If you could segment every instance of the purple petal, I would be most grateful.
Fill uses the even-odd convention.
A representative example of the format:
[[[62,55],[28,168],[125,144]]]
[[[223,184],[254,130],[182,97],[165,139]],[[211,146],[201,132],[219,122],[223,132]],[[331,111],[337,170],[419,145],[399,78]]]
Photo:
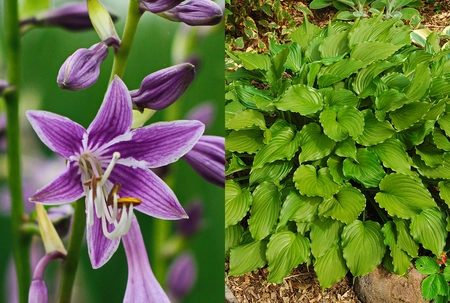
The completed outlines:
[[[51,182],[39,190],[32,196],[28,199],[32,202],[36,202],[44,204],[57,204],[70,203],[75,201],[80,198],[84,195],[84,191],[82,186],[81,177],[78,171],[78,166],[71,163],[65,172],[60,175]]]
[[[132,102],[127,88],[123,82],[119,77],[115,76],[113,81],[110,84],[98,113],[94,120],[89,127],[87,131],[89,135],[89,143],[90,147],[102,145],[107,143],[116,137],[130,131],[132,122]]]
[[[86,238],[88,247],[88,251],[91,262],[92,267],[96,269],[101,267],[110,259],[117,249],[120,243],[120,237],[113,240],[107,239],[103,232],[101,219],[99,219],[94,213],[94,222],[91,227],[87,222],[87,229]],[[108,224],[108,231],[112,231],[114,229],[111,224]]]
[[[202,178],[216,185],[224,187],[225,177],[225,162],[224,139],[223,137],[213,136],[202,136],[201,138],[191,151],[186,154],[183,158]]]
[[[171,265],[168,272],[167,277],[167,286],[168,292],[173,301],[178,302],[182,300],[192,289],[196,281],[197,277],[197,269],[195,261],[193,256],[189,253],[183,253],[176,258]]]
[[[81,150],[83,137],[86,131],[83,127],[67,118],[59,115],[44,111],[33,111],[29,110],[26,114],[29,121],[35,131],[43,143],[47,145],[52,150],[67,159]]]
[[[143,239],[137,219],[134,217],[129,231],[123,238],[123,242],[128,264],[128,278],[126,290],[123,302],[128,303],[170,303],[170,301],[162,288],[156,279],[151,269]]]
[[[153,13],[159,13],[170,9],[181,3],[184,0],[142,0],[140,1],[141,9],[144,11],[148,10],[149,11]]]
[[[136,168],[116,164],[109,179],[113,183],[120,183],[121,187],[119,195],[123,197],[135,197],[141,199],[142,203],[134,208],[150,216],[162,219],[173,220],[187,218],[187,216],[172,190],[158,177],[154,173],[148,169]]]
[[[122,155],[118,162],[128,166],[136,165],[132,161],[145,161],[145,165],[149,167],[160,167],[174,162],[191,150],[202,134],[204,130],[204,126],[200,121],[178,120],[180,121],[164,122],[155,123],[145,127],[135,129],[131,133],[132,137],[128,138],[128,134],[126,137],[130,141],[121,141],[112,145],[105,150],[108,153],[118,152]]]

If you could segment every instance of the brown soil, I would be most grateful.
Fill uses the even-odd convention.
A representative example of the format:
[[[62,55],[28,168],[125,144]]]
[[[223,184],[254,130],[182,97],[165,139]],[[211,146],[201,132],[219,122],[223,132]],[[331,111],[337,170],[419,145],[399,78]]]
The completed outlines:
[[[302,265],[291,271],[291,275],[285,278],[281,284],[273,284],[267,282],[267,278],[268,272],[267,268],[256,270],[251,273],[245,275],[234,277],[226,275],[226,284],[239,303],[288,303],[292,302],[297,303],[309,302],[313,303],[344,302],[350,303],[361,302],[357,297],[354,291],[352,281],[347,277],[326,290],[322,290],[312,268]],[[421,25],[432,30],[441,30],[450,25],[450,0],[430,0],[424,2],[424,7],[418,8],[423,18]],[[329,7],[321,10],[313,10],[313,16],[308,17],[310,22],[322,27],[332,20],[337,10]],[[287,6],[291,1],[280,2],[284,8],[288,10],[294,18],[298,27],[303,21],[303,15],[296,10]],[[256,48],[254,42],[248,40],[245,45],[244,50],[250,51]],[[235,0],[233,5],[249,5],[247,0]],[[267,37],[260,33],[260,39],[267,43]],[[305,1],[304,4],[308,5],[310,1]],[[299,0],[294,3],[301,3]],[[227,31],[227,35],[232,34]],[[274,21],[268,19],[269,22]],[[243,32],[238,30],[235,32]]]

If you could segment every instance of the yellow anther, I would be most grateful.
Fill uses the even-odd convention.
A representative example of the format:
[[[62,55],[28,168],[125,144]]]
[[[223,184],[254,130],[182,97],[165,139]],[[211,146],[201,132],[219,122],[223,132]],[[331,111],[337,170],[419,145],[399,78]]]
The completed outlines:
[[[121,206],[129,206],[129,204],[138,205],[142,203],[142,200],[138,198],[134,197],[121,197],[123,198],[118,198],[117,203]]]
[[[113,205],[114,201],[114,195],[117,195],[119,191],[121,186],[120,183],[115,183],[108,196],[107,201],[107,205]]]

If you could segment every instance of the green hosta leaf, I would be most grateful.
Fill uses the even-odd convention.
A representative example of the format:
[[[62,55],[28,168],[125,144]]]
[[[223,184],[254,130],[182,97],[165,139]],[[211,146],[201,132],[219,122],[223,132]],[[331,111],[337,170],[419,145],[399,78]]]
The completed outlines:
[[[389,89],[382,92],[376,97],[375,104],[377,111],[380,111],[387,112],[395,110],[401,107],[406,103],[409,101],[404,93],[402,93],[394,89]]]
[[[225,183],[225,229],[229,226],[234,225],[239,222],[244,218],[252,203],[252,196],[248,189],[241,189],[240,184],[232,180],[227,180]]]
[[[360,148],[357,152],[356,160],[349,158],[345,159],[343,163],[343,172],[345,177],[350,178],[364,185],[366,188],[377,187],[382,178],[385,176],[384,170],[380,164],[379,160],[376,154],[366,149]]]
[[[424,62],[417,65],[415,69],[415,74],[413,79],[409,87],[407,88],[406,93],[407,98],[411,100],[418,100],[422,99],[430,86],[431,80],[431,73],[428,66],[429,64],[428,62]]]
[[[227,150],[233,152],[254,154],[264,145],[263,140],[264,139],[260,130],[242,130],[240,131],[233,131],[227,136],[225,141]]]
[[[414,217],[422,212],[422,211],[437,206],[430,193],[421,182],[414,178],[406,175],[398,174],[390,174],[383,178],[379,185],[380,191],[375,196],[375,200],[382,208],[386,209],[389,215],[407,219]]]
[[[242,161],[239,157],[232,153],[231,158],[227,164],[226,167],[225,175],[227,176],[233,173],[244,170],[249,168],[246,163]]]
[[[336,146],[334,153],[338,156],[347,158],[351,158],[356,160],[357,152],[357,150],[354,139],[348,138],[345,140],[337,143]]]
[[[335,245],[339,245],[340,237],[344,224],[338,221],[334,220],[330,218],[319,218],[314,221],[311,226],[311,231],[310,235],[311,243],[311,251],[316,260],[326,254],[328,250],[332,248],[334,244]]]
[[[264,54],[248,53],[235,53],[242,62],[242,63],[247,70],[261,69],[262,70],[269,70],[271,64],[269,56]]]
[[[311,123],[304,126],[300,132],[301,140],[301,152],[299,158],[300,163],[308,161],[318,160],[323,158],[330,154],[337,143],[331,139],[323,133],[321,127],[317,124]]]
[[[266,130],[266,125],[264,117],[261,113],[255,110],[249,109],[251,110],[245,110],[238,113],[233,117],[226,120],[225,125],[226,128],[229,129],[239,130],[247,128],[251,128],[257,126],[262,130]]]
[[[369,96],[370,87],[374,85],[373,81],[376,76],[390,67],[394,66],[396,64],[388,61],[383,61],[381,62],[377,62],[376,64],[372,64],[360,70],[356,76],[355,81],[352,83],[354,91],[358,94],[360,98],[364,98]]]
[[[414,238],[414,239],[422,244],[424,248],[431,250],[435,255],[440,255],[444,248],[445,242],[447,235],[446,226],[443,214],[438,208],[424,209],[420,214],[416,216],[411,219],[411,234]]]
[[[288,276],[292,269],[302,263],[309,262],[310,248],[309,240],[300,234],[295,234],[290,231],[283,231],[272,235],[268,244],[266,254],[268,265],[269,274],[267,278],[268,282],[275,283],[281,283],[284,277]]]
[[[320,35],[321,36],[317,36],[313,39],[311,41],[308,45],[305,50],[305,58],[306,58],[308,62],[312,63],[313,62],[317,62],[322,60],[322,58],[319,51],[319,48],[322,43],[324,39],[324,37]]]
[[[359,24],[355,24],[354,28],[352,28],[352,31],[349,36],[349,45],[352,49],[356,44],[363,42],[372,41],[385,41],[388,35],[390,30],[397,20],[394,19],[383,21],[373,18],[372,19],[360,20]]]
[[[327,161],[327,164],[334,181],[335,182],[340,185],[344,184],[344,181],[346,181],[349,179],[344,176],[343,171],[343,163],[344,159],[336,156],[330,156]]]
[[[318,209],[319,211],[319,215],[326,217],[331,217],[344,223],[349,224],[356,220],[359,215],[365,207],[366,203],[365,196],[357,189],[351,186],[348,186],[340,188],[338,193],[334,195],[331,199],[325,199],[320,205]]]
[[[326,104],[331,107],[334,106],[340,107],[347,106],[354,107],[358,107],[359,101],[359,100],[352,91],[344,89],[336,89],[338,90],[333,90],[326,93],[324,100],[325,104]]]
[[[418,154],[427,166],[431,167],[435,167],[443,164],[444,160],[444,152],[436,147],[435,145],[431,144],[424,143],[419,146],[416,146],[415,151],[416,149],[416,154]]]
[[[389,221],[385,223],[382,229],[384,236],[384,243],[389,246],[389,251],[392,258],[392,263],[394,272],[400,275],[405,275],[411,264],[411,258],[408,254],[398,247],[396,237],[396,233],[393,221]]]
[[[336,141],[342,141],[346,139],[349,135],[354,138],[358,137],[362,134],[364,127],[364,118],[362,113],[355,108],[351,107],[344,107],[337,110],[333,108],[325,109],[320,115],[320,122],[323,128],[325,134],[332,139]]]
[[[243,85],[241,86],[236,86],[235,89],[236,94],[240,102],[245,106],[250,109],[254,109],[257,110],[258,108],[255,103],[255,96],[259,96],[266,99],[270,98],[264,93],[264,91],[259,90],[253,86]]]
[[[439,194],[442,200],[443,199],[446,203],[446,204],[450,206],[450,181],[441,181],[438,183],[439,189]]]
[[[416,269],[422,274],[427,275],[434,274],[440,270],[440,266],[439,265],[434,258],[427,256],[423,256],[419,258],[418,258],[415,263]]]
[[[331,198],[339,189],[339,185],[334,182],[332,177],[327,167],[321,168],[317,173],[315,167],[311,165],[301,165],[295,172],[293,178],[296,187],[302,195],[313,197],[318,196],[326,198]]]
[[[305,222],[312,222],[317,216],[317,210],[320,203],[324,200],[320,197],[309,197],[301,195],[296,191],[291,191],[286,198],[283,204],[281,209],[279,222],[277,229],[284,227],[288,221]]]
[[[437,102],[434,103],[430,109],[423,118],[425,120],[437,120],[444,114],[447,104],[449,100],[448,98],[445,98],[441,99]]]
[[[398,49],[402,47],[402,45],[394,45],[394,44],[375,41],[368,42],[362,42],[355,45],[352,49],[350,56],[351,59],[362,61],[370,64],[376,61],[382,60],[386,59],[395,53]]]
[[[422,293],[423,297],[427,300],[431,300],[438,296],[439,295],[446,296],[448,293],[449,287],[447,282],[442,274],[431,274],[431,275],[425,278],[422,282]]]
[[[238,101],[232,101],[225,106],[225,121],[227,121],[233,118],[238,115],[245,110],[247,108]]]
[[[392,123],[397,130],[402,130],[410,127],[420,120],[429,110],[433,104],[426,102],[415,102],[406,104],[402,107],[390,113],[389,117],[390,116]]]
[[[281,79],[285,69],[284,65],[286,61],[289,54],[290,49],[286,46],[285,48],[272,57],[272,64],[267,76],[269,83],[273,83],[279,79]]]
[[[447,137],[450,137],[450,114],[447,114],[443,116],[438,120],[438,123],[442,130],[444,130]]]
[[[403,74],[395,72],[392,72],[381,77],[381,79],[388,87],[397,91],[402,91],[407,87],[410,85],[410,79]]]
[[[390,168],[395,171],[400,173],[407,174],[412,174],[410,164],[411,160],[406,152],[406,148],[404,144],[398,140],[393,138],[390,138],[382,143],[368,148],[368,150],[374,152],[378,157],[381,161],[385,167]]]
[[[367,65],[367,63],[362,61],[355,60],[350,58],[346,59],[343,59],[326,67],[323,68],[319,74],[318,83],[319,87],[323,88],[331,85],[342,80],[347,78],[351,75],[356,72],[361,68]]]
[[[362,145],[366,146],[370,146],[378,144],[383,142],[387,139],[391,137],[396,133],[392,126],[387,120],[382,122],[378,121],[371,111],[370,109],[362,111],[364,118],[364,130],[362,134],[356,140],[356,142]]]
[[[339,244],[335,244],[327,250],[325,254],[317,258],[314,263],[314,270],[316,273],[320,284],[322,289],[326,289],[335,283],[341,280],[346,274],[348,270],[345,264],[345,261],[343,257],[341,248],[340,248]]]
[[[342,238],[343,256],[348,267],[354,276],[361,276],[369,273],[375,269],[380,264],[385,253],[386,248],[384,244],[384,238],[380,226],[377,222],[369,221],[363,222],[358,220],[344,227],[342,234]]]
[[[340,57],[351,51],[349,50],[348,43],[348,38],[347,40],[348,31],[344,31],[337,33],[333,34],[325,38],[319,48],[320,53],[322,58],[326,59],[327,58],[333,58]]]
[[[322,109],[323,105],[323,98],[321,94],[316,90],[314,88],[299,84],[289,87],[279,100],[274,103],[274,106],[280,110],[286,111],[290,111],[298,113],[302,115],[310,115],[315,113]]]
[[[304,21],[300,27],[295,30],[291,33],[290,38],[295,42],[299,44],[302,48],[306,48],[311,40],[317,36],[321,30],[320,28],[310,23],[305,14],[305,18]]]
[[[444,162],[442,165],[435,167],[432,168],[428,166],[421,160],[419,156],[413,156],[412,159],[418,170],[421,175],[432,179],[450,179],[450,154],[445,154],[444,157]]]
[[[230,268],[229,275],[233,276],[245,274],[262,267],[267,264],[265,253],[266,253],[267,241],[254,241],[254,242],[247,244],[231,248],[230,253]]]
[[[312,2],[311,0],[310,7],[312,9],[319,9],[324,8],[331,5],[332,3],[332,1],[328,0],[313,0]]]
[[[443,78],[433,78],[431,82],[430,92],[430,96],[449,95],[450,95],[450,82]]]
[[[295,72],[299,72],[301,69],[303,63],[302,48],[298,43],[292,42],[289,48],[291,50],[290,51],[285,64],[285,67]]]
[[[226,228],[225,231],[225,254],[228,255],[231,248],[236,246],[239,245],[243,232],[243,227],[239,224],[235,225],[233,225]]]
[[[250,174],[250,185],[257,183],[261,183],[264,181],[279,182],[285,178],[293,168],[293,163],[290,161],[275,161],[275,162],[267,164],[260,168],[252,170]]]
[[[423,143],[426,136],[431,133],[434,128],[435,121],[424,121],[422,120],[406,130],[400,132],[396,134],[396,138],[403,142],[407,146],[407,150],[412,148],[417,145]]]
[[[397,234],[397,244],[400,248],[406,252],[412,257],[416,258],[418,255],[418,251],[419,247],[418,243],[414,241],[410,233],[410,229],[409,226],[410,224],[408,219],[408,221],[394,217],[394,221],[396,226]]]
[[[284,127],[279,131],[275,133],[277,134],[272,133],[272,137],[267,145],[264,146],[256,153],[253,164],[252,171],[259,168],[263,167],[266,163],[271,163],[278,160],[291,160],[296,153],[300,144],[301,137],[300,133],[296,131],[295,126],[290,125]]]
[[[278,187],[274,184],[269,182],[263,182],[253,191],[253,201],[250,212],[251,216],[248,222],[250,231],[254,240],[262,240],[270,234],[274,230],[281,208],[281,194]]]

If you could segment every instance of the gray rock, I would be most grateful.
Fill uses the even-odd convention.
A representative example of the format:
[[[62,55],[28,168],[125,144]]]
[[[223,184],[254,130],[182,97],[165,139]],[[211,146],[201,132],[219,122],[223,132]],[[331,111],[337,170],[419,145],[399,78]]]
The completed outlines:
[[[421,292],[421,283],[425,276],[425,275],[420,274],[412,265],[407,272],[406,277],[399,276],[390,272],[380,265],[377,269],[365,276],[356,278],[354,288],[357,295],[360,300],[365,303],[404,303],[408,302],[413,303],[422,303],[429,302],[422,297]]]

